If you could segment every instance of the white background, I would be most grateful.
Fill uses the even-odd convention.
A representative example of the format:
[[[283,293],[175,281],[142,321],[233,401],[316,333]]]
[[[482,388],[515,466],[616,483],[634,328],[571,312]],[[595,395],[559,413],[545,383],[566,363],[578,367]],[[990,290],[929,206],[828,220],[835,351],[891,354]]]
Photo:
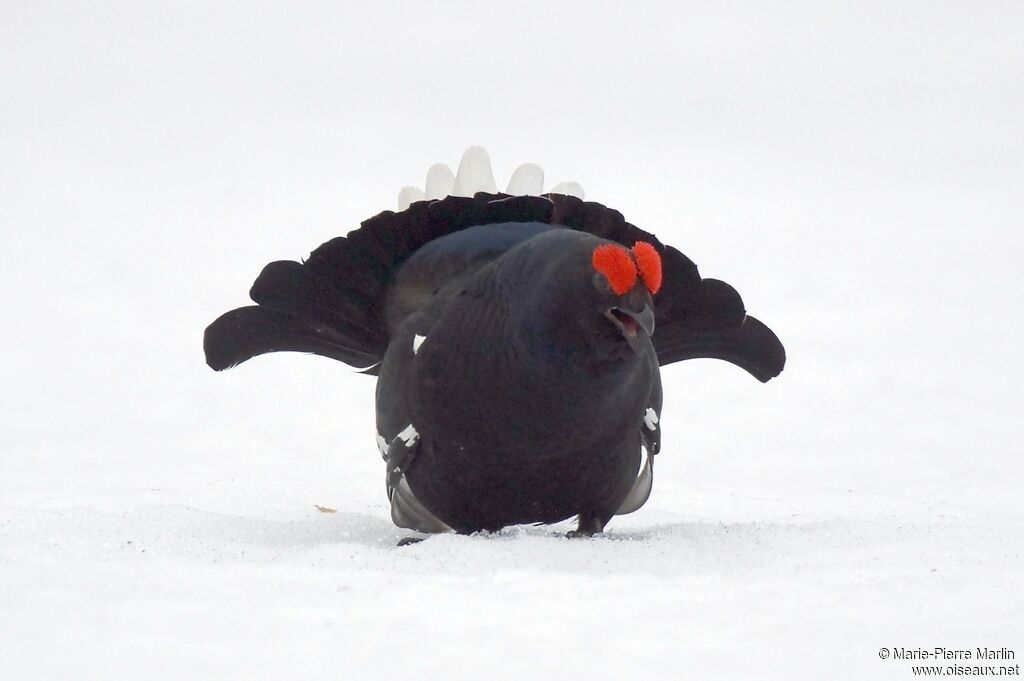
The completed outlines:
[[[7,0],[0,5],[0,673],[3,679],[166,678],[658,678],[912,678],[909,662],[879,660],[879,647],[1009,647],[1024,657],[1024,521],[1020,367],[1024,184],[1024,7],[1019,3],[684,3],[633,7],[604,3],[40,3]],[[691,362],[665,368],[664,443],[651,500],[639,513],[613,521],[606,539],[570,542],[559,537],[566,527],[511,529],[496,536],[442,537],[397,550],[373,430],[373,380],[323,358],[275,354],[217,375],[202,362],[201,331],[219,313],[246,303],[247,288],[266,261],[295,258],[393,204],[400,186],[420,183],[431,162],[454,163],[471,143],[488,147],[500,185],[522,161],[542,164],[550,184],[567,179],[691,256],[705,274],[730,281],[788,347],[786,372],[765,386],[725,363]]]

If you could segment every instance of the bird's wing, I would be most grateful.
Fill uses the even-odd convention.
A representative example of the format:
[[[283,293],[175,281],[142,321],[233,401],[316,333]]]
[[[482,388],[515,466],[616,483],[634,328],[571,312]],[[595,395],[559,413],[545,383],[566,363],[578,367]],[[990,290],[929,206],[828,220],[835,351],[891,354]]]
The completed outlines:
[[[626,498],[620,505],[615,514],[622,515],[631,513],[642,507],[649,499],[653,486],[653,471],[654,457],[661,449],[661,431],[660,418],[663,400],[663,393],[659,372],[655,370],[651,391],[640,427],[640,434],[642,446],[642,458],[640,470]],[[656,363],[656,358],[652,358],[652,362]]]
[[[438,518],[417,499],[404,476],[419,450],[419,436],[412,424],[396,436],[388,447],[385,456],[387,466],[386,479],[386,488],[391,507],[392,520],[399,527],[430,533],[450,532],[451,528]]]

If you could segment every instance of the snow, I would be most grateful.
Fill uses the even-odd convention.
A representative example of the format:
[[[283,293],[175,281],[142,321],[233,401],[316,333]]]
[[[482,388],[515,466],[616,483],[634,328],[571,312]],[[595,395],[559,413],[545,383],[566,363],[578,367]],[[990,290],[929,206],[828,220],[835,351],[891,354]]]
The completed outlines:
[[[1018,4],[768,5],[609,6],[528,2],[509,7],[319,4],[194,6],[13,4],[0,25],[0,268],[0,357],[0,679],[239,678],[911,679],[910,662],[878,659],[880,647],[1009,648],[1024,656],[1024,521],[1020,361],[1024,188],[1023,11]],[[474,144],[485,145],[502,180],[525,161],[586,185],[588,198],[609,204],[694,258],[704,275],[728,280],[787,346],[786,372],[765,386],[722,362],[689,362],[667,368],[653,495],[641,510],[613,521],[604,539],[564,540],[568,526],[513,528],[494,536],[442,536],[399,548],[374,444],[373,380],[323,358],[273,354],[217,375],[202,364],[201,331],[216,315],[246,302],[247,288],[267,261],[295,258],[393,204],[396,189]]]

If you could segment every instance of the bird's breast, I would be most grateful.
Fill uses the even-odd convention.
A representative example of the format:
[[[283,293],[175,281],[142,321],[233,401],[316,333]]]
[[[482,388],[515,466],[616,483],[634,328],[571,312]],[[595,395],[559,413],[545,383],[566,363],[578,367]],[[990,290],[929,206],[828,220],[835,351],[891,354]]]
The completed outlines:
[[[517,343],[478,344],[475,352],[470,347],[444,348],[442,334],[432,335],[418,348],[411,377],[411,401],[417,426],[426,438],[454,447],[539,459],[567,454],[571,450],[588,450],[633,429],[642,417],[651,386],[646,363],[637,361],[619,371],[589,374],[570,362],[540,362]]]

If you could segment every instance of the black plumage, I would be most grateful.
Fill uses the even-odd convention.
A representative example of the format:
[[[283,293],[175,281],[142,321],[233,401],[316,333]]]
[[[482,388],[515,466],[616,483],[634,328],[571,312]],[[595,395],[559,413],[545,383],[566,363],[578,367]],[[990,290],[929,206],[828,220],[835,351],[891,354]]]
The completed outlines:
[[[406,211],[381,213],[348,235],[324,243],[303,263],[281,261],[267,265],[249,292],[256,305],[227,312],[207,328],[204,343],[208,365],[220,371],[262,353],[287,350],[325,355],[377,375],[377,429],[394,521],[400,526],[427,532],[495,530],[517,523],[549,523],[579,516],[578,534],[599,533],[612,516],[640,508],[651,492],[653,457],[660,449],[661,365],[690,358],[717,358],[732,362],[764,382],[780,373],[786,360],[783,347],[770,329],[746,313],[740,296],[725,282],[701,278],[695,265],[680,252],[625,221],[618,211],[566,195],[522,196],[479,194],[413,203]],[[611,254],[639,271],[623,282],[597,266],[596,250],[611,243],[624,252]],[[660,287],[651,287],[632,249],[637,242],[648,242],[660,258]]]

